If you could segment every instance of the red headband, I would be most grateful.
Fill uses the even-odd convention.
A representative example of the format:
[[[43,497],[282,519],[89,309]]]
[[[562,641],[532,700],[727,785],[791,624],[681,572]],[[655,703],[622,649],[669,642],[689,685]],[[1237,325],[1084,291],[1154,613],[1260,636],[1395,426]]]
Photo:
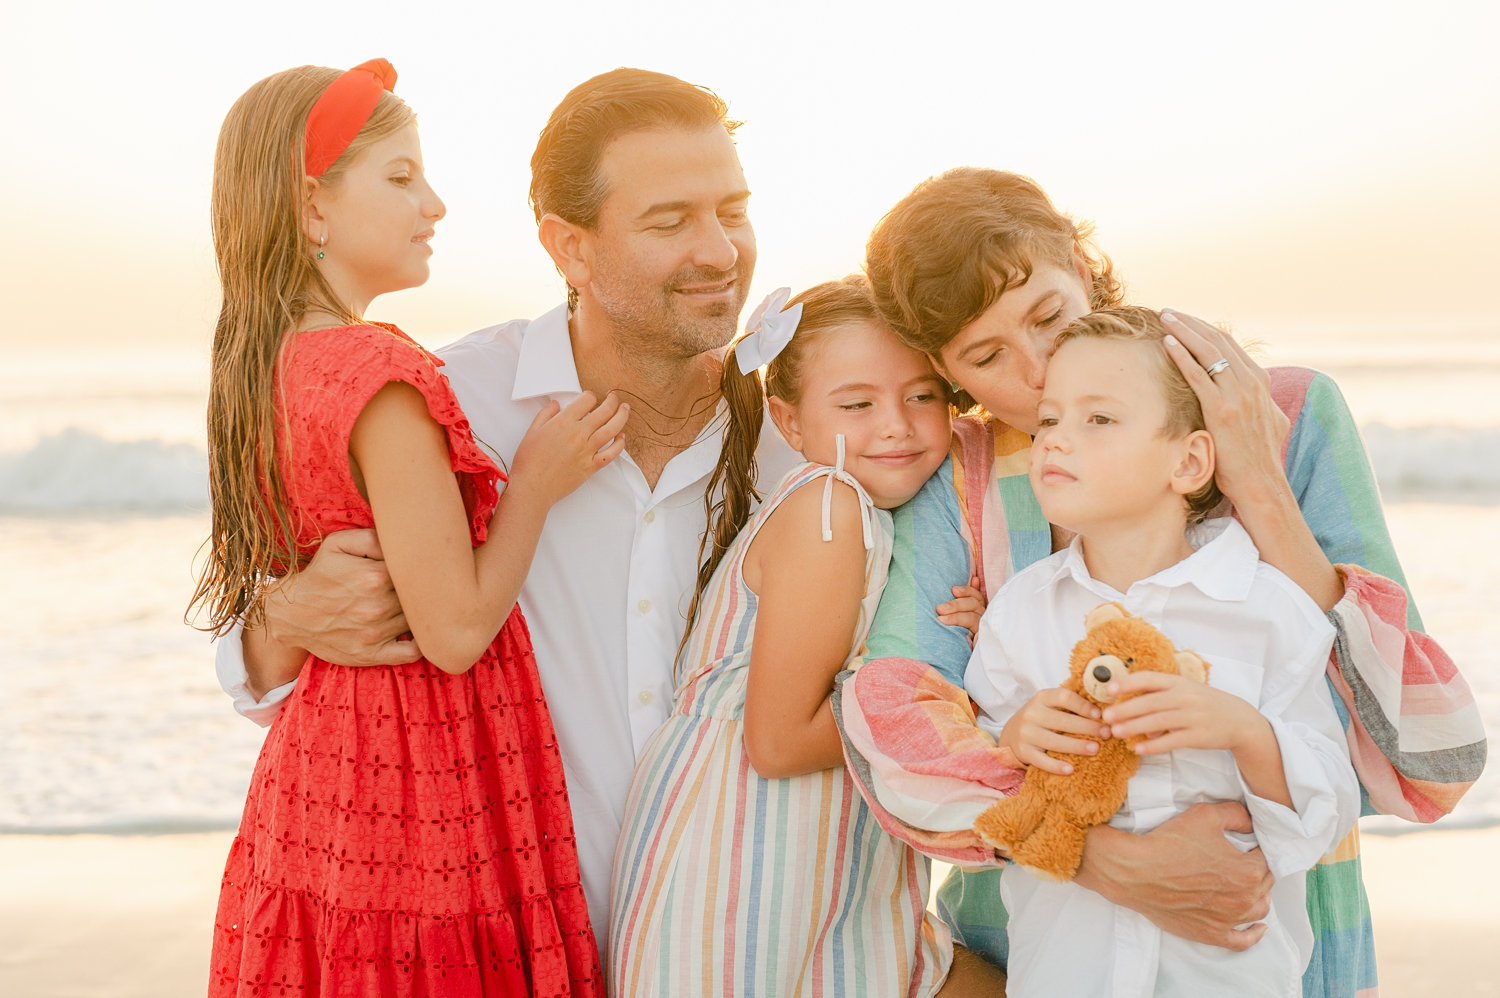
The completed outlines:
[[[305,132],[305,161],[307,176],[320,178],[338,159],[361,130],[376,106],[383,92],[392,91],[398,77],[388,60],[378,58],[367,61],[345,72],[326,88],[308,114]]]

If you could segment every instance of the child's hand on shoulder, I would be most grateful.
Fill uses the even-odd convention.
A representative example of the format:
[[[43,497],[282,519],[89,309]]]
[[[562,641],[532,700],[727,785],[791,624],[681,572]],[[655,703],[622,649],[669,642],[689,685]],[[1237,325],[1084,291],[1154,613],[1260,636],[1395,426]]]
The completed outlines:
[[[1108,685],[1110,694],[1131,698],[1104,709],[1103,717],[1112,735],[1123,738],[1144,735],[1149,737],[1134,746],[1139,755],[1154,755],[1180,748],[1236,750],[1249,739],[1258,735],[1269,725],[1254,705],[1237,696],[1188,677],[1158,672],[1139,672]]]
[[[939,604],[935,608],[939,622],[945,625],[963,627],[969,631],[969,641],[972,648],[978,630],[979,624],[987,605],[985,598],[978,588],[971,584],[964,586],[952,586],[953,599]]]
[[[1070,764],[1049,754],[1053,752],[1081,755],[1093,755],[1099,751],[1099,742],[1090,740],[1108,736],[1099,723],[1100,709],[1074,691],[1051,687],[1035,694],[1005,725],[998,740],[1000,745],[1010,748],[1024,765],[1060,775],[1070,775],[1074,770]]]
[[[631,408],[613,392],[598,405],[592,392],[584,391],[565,407],[551,399],[537,415],[520,443],[513,462],[512,481],[554,503],[572,492],[591,476],[612,461],[624,448],[623,430]]]

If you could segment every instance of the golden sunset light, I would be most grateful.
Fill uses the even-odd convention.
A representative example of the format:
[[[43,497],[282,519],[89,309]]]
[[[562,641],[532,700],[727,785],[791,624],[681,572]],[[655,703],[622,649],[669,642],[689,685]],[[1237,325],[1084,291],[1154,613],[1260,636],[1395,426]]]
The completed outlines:
[[[826,995],[964,991],[1027,918],[998,921],[993,871],[948,892],[937,912],[943,863],[1026,856],[971,830],[1068,742],[1005,741],[1018,706],[1051,739],[1067,729],[1048,682],[1000,697],[1013,638],[1086,614],[1004,601],[1003,581],[1055,557],[1102,603],[1162,584],[1221,534],[1236,545],[1210,586],[1183,569],[1212,678],[1315,700],[1330,800],[1314,800],[1290,726],[1238,686],[1156,677],[1199,740],[1163,745],[1184,729],[1135,717],[1141,735],[1171,749],[1217,755],[1212,781],[1115,814],[1071,886],[1236,985],[1274,963],[1282,994],[1301,974],[1306,998],[1494,995],[1492,893],[1475,888],[1500,847],[1500,2],[1496,0],[0,0],[0,996],[186,998],[278,979],[309,993],[348,969],[397,976],[429,969],[423,959],[373,957],[327,926],[442,924],[445,945],[515,900],[479,900],[481,876],[524,852],[550,871],[526,912],[571,897],[564,943],[517,948],[590,975],[587,958],[628,908],[632,981],[660,970],[737,983],[735,965],[695,936],[706,925],[749,963],[802,950],[761,930],[833,925],[760,878],[817,872],[819,898],[863,893],[804,959]],[[250,125],[232,124],[225,145],[270,180],[224,182],[216,197],[220,231],[247,217],[240,256],[226,255],[232,319],[267,303],[296,307],[224,323],[209,410],[210,355],[222,301],[210,226],[215,147],[227,111],[256,82],[299,65],[347,69],[383,57],[418,120],[418,142],[382,68],[290,74],[258,91],[294,94]],[[595,192],[604,225],[557,208],[541,227],[578,291],[571,313],[527,198],[539,134],[575,86],[623,66],[547,132],[605,148],[597,176],[572,162],[554,173]],[[971,171],[927,214],[894,214],[871,249],[873,280],[813,287],[860,270],[872,228],[922,181],[962,165],[1033,177],[1061,212],[1089,225],[1133,304],[1197,315],[1232,334],[1137,310],[1030,184]],[[373,707],[360,681],[517,684],[484,709]],[[457,862],[411,840],[460,813],[476,839],[551,808],[540,828]],[[321,846],[288,831],[267,865],[282,907],[243,887],[317,784],[340,814]],[[351,789],[353,771],[427,774],[439,820]],[[364,833],[365,902],[285,876],[295,863],[343,868]],[[854,523],[839,547],[802,542],[792,526],[761,528],[821,481],[823,542]],[[762,783],[782,834],[677,760]],[[1298,612],[1234,618],[1246,598],[1219,593],[1269,577]],[[843,692],[881,673],[868,662],[912,667],[850,725]],[[1228,958],[1247,900],[1272,904],[1267,945]],[[274,188],[284,146],[318,150],[298,201]],[[784,287],[812,290],[750,340],[745,324],[758,302]],[[1119,573],[1087,580],[1092,527],[1111,531]],[[1094,758],[1126,758],[1129,716],[1109,715]],[[744,924],[663,882],[749,900]],[[755,659],[759,692],[719,683],[721,663]],[[655,131],[618,94],[678,103]],[[523,960],[463,953],[464,973],[511,973]],[[415,852],[444,895],[410,906]],[[712,836],[654,805],[717,808]],[[881,853],[835,848],[805,830],[855,831]],[[1101,428],[1081,469],[1046,454]],[[878,652],[879,616],[923,661]],[[1132,979],[1102,956],[1048,965]],[[715,463],[717,507],[744,515],[717,529],[703,499]],[[912,930],[913,950],[867,915],[879,906]],[[264,553],[289,530],[307,571]],[[625,997],[605,968],[573,992]],[[1010,713],[989,714],[969,678],[981,673]],[[906,271],[922,271],[904,299],[891,245],[905,238]],[[353,319],[393,324],[447,361]],[[1005,183],[1029,193],[984,220]],[[983,241],[1007,256],[1002,295]]]

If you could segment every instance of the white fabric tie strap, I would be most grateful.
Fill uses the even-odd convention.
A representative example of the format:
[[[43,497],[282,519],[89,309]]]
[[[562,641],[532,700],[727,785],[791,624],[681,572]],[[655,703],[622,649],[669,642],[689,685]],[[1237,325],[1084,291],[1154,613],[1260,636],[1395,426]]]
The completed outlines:
[[[844,434],[836,434],[836,462],[833,473],[827,475],[822,498],[822,541],[831,542],[833,538],[831,519],[831,505],[835,478],[843,480],[855,486],[857,490],[862,492],[855,479],[844,470],[846,450]],[[873,546],[873,532],[869,504],[862,501],[860,505],[864,548],[869,551]]]

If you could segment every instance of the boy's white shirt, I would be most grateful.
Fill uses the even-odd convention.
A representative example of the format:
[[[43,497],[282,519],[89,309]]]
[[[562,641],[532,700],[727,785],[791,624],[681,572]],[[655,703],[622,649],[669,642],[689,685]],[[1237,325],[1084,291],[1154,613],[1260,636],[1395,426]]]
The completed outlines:
[[[1166,935],[1141,916],[1077,885],[1046,882],[1016,868],[1007,868],[1001,885],[1011,916],[1011,958],[1014,994],[1191,994],[1232,972],[1238,994],[1282,994],[1257,988],[1289,976],[1295,986],[1311,954],[1313,939],[1305,911],[1304,872],[1335,847],[1353,826],[1359,814],[1359,789],[1325,676],[1334,633],[1325,615],[1293,581],[1260,560],[1251,538],[1236,521],[1225,517],[1188,528],[1193,555],[1120,593],[1089,576],[1078,542],[1017,574],[995,596],[985,613],[965,678],[966,688],[981,710],[980,724],[993,734],[1033,695],[1064,680],[1072,647],[1085,634],[1084,616],[1100,603],[1114,601],[1161,629],[1179,649],[1195,651],[1210,663],[1210,684],[1240,696],[1260,708],[1275,732],[1294,806],[1290,808],[1251,794],[1228,751],[1183,750],[1143,759],[1123,808],[1109,824],[1142,833],[1202,800],[1241,800],[1251,813],[1255,838],[1276,878],[1267,938],[1241,955]],[[1079,939],[1103,940],[1087,962],[1076,959]]]

